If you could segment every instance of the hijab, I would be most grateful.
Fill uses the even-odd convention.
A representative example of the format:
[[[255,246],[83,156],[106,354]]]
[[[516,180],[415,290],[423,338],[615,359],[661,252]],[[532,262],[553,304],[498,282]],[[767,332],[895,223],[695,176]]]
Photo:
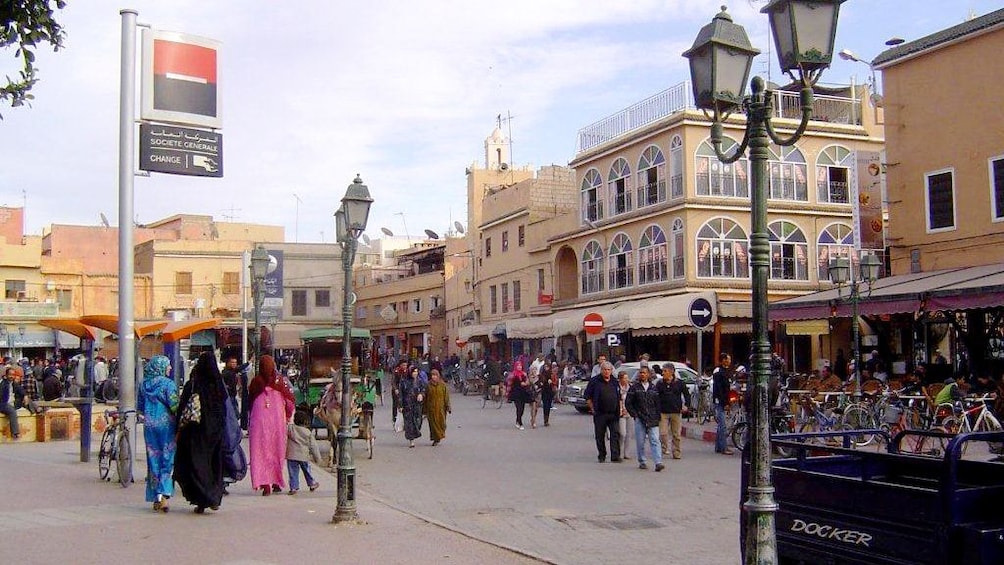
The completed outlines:
[[[170,367],[170,362],[167,356],[159,355],[150,359],[144,367],[144,380],[151,380],[158,377],[166,377],[168,368]]]
[[[295,403],[294,396],[282,375],[277,371],[275,362],[273,357],[269,355],[264,355],[260,358],[257,376],[250,383],[248,390],[249,398],[249,402],[253,403],[256,397],[262,393],[268,387],[279,392],[286,398]]]

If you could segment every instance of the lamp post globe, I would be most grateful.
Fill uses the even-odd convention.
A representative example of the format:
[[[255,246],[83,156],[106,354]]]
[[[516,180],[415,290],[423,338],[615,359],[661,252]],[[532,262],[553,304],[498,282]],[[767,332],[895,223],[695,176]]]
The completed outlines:
[[[771,476],[771,464],[768,389],[770,378],[771,347],[768,336],[768,281],[770,270],[770,244],[767,228],[768,161],[771,157],[770,145],[791,146],[802,136],[812,115],[813,99],[812,85],[830,62],[837,13],[841,0],[772,0],[761,12],[769,14],[782,57],[781,66],[788,74],[797,69],[802,87],[800,94],[801,118],[796,130],[788,137],[781,137],[772,126],[773,96],[762,77],[752,78],[750,95],[743,95],[752,60],[759,52],[750,43],[743,27],[734,23],[725,8],[701,29],[691,49],[682,55],[689,59],[696,107],[711,113],[711,142],[716,155],[723,164],[733,163],[744,157],[748,149],[752,187],[750,207],[751,222],[750,249],[753,351],[749,446],[742,453],[748,465],[743,465],[744,502],[743,555],[744,563],[762,565],[777,563],[775,516],[777,510]],[[746,117],[744,139],[729,156],[722,152],[723,122],[730,112],[740,108]],[[832,20],[831,25],[823,25],[825,15]],[[821,43],[819,38],[826,35],[828,39]]]
[[[365,230],[371,205],[373,201],[367,187],[358,174],[348,187],[345,195],[342,199],[342,206],[346,228],[353,239],[358,239]]]

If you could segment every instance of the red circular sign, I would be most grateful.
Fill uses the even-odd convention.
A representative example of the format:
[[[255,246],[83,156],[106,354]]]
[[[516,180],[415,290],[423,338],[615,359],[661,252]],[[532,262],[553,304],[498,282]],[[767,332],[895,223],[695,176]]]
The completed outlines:
[[[457,338],[455,342],[456,346],[459,348],[464,348],[467,343],[467,341],[460,338]]]
[[[604,328],[604,321],[602,317],[599,313],[587,313],[583,320],[583,325],[584,329],[587,334],[598,334],[602,332]]]

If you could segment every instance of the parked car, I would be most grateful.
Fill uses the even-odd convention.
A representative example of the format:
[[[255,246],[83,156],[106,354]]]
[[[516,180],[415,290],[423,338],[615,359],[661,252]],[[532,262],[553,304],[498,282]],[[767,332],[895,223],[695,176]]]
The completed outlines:
[[[650,360],[648,363],[649,367],[656,365],[663,367],[670,364],[675,367],[677,377],[685,383],[691,396],[691,409],[696,408],[698,387],[700,378],[696,371],[682,362]],[[566,386],[562,397],[562,401],[571,405],[581,413],[587,413],[588,409],[584,393],[590,377],[586,376]],[[640,362],[622,363],[615,371],[615,374],[623,370],[628,372],[629,379],[632,383],[636,378],[638,370],[641,366]]]

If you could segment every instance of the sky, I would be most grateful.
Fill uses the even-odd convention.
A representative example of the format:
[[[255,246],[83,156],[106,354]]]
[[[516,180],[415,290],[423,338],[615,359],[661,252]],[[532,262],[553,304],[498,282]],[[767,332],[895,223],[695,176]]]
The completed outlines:
[[[484,162],[484,141],[502,114],[515,166],[566,165],[574,157],[577,130],[690,78],[683,52],[724,3],[763,54],[754,61],[754,72],[785,83],[770,49],[764,0],[515,0],[499,4],[468,0],[375,1],[161,0],[72,0],[56,15],[67,31],[64,50],[39,49],[36,60],[40,78],[31,107],[0,107],[0,206],[26,207],[26,233],[38,235],[51,224],[100,225],[101,213],[118,225],[118,112],[122,8],[136,9],[141,24],[220,40],[219,85],[223,97],[223,179],[158,174],[134,179],[134,221],[142,225],[180,213],[212,215],[216,220],[284,225],[286,241],[332,242],[334,210],[357,173],[367,184],[374,199],[367,234],[377,239],[381,228],[412,237],[428,228],[443,235],[455,220],[466,220],[466,167]],[[894,36],[910,41],[1002,7],[999,0],[850,0],[842,5],[835,50],[847,48],[868,61],[885,49],[885,41]],[[868,65],[836,59],[821,81],[835,85],[869,80]],[[0,74],[13,74],[20,62],[10,50],[0,50]]]

